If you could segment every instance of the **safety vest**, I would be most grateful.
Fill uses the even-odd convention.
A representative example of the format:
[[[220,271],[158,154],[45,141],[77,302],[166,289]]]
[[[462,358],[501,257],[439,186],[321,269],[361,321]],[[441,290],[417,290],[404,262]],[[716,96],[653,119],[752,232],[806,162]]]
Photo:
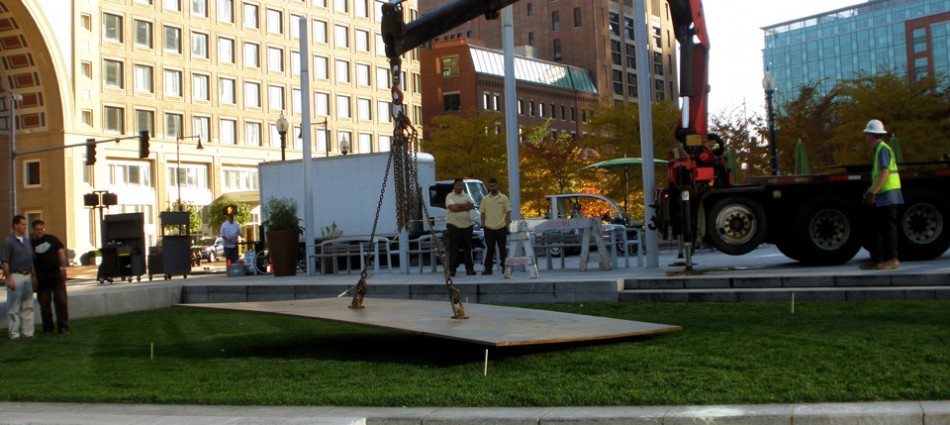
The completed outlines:
[[[892,148],[882,141],[877,146],[875,150],[872,171],[872,182],[878,181],[879,169],[878,156],[882,148],[883,149],[887,149],[890,154],[890,161],[888,166],[889,174],[888,179],[882,187],[881,192],[898,189],[900,189],[901,185],[896,161],[896,157]]]

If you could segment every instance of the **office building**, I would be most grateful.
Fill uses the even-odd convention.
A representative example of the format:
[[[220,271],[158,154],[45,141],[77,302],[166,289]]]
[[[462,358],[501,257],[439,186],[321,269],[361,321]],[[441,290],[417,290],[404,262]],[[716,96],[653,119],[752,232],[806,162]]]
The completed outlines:
[[[776,80],[776,96],[786,100],[797,98],[800,87],[817,83],[821,93],[827,93],[838,81],[856,78],[884,71],[892,71],[899,75],[907,75],[912,81],[931,75],[950,75],[950,0],[877,0],[764,27],[765,46],[763,54],[765,68],[771,71]]]
[[[314,155],[338,155],[344,149],[356,154],[389,150],[392,131],[390,74],[379,29],[381,0],[365,0],[0,0],[0,132],[6,140],[15,135],[17,152],[69,146],[95,140],[130,137],[145,129],[151,134],[151,155],[140,160],[138,142],[134,139],[98,144],[94,165],[86,166],[86,149],[79,147],[16,156],[17,212],[46,220],[48,229],[79,254],[96,247],[98,212],[84,207],[83,194],[106,189],[118,195],[118,204],[107,212],[144,212],[147,245],[155,245],[159,234],[157,213],[169,209],[178,198],[202,207],[222,197],[257,204],[257,163],[282,159],[281,144],[275,122],[283,112],[291,125],[286,138],[286,159],[301,158],[301,131],[311,131]],[[405,54],[402,79],[408,113],[414,120],[421,109],[418,50]],[[300,76],[303,62],[309,63],[312,93],[301,93]],[[306,21],[309,57],[300,57],[300,19]],[[303,101],[311,102],[313,128],[301,129]],[[9,152],[0,152],[0,172],[9,174]],[[415,0],[404,3],[408,20],[416,15]],[[0,213],[0,220],[9,224],[10,209]],[[0,199],[10,202],[9,192],[4,187]],[[10,93],[22,95],[22,101],[12,103]],[[217,234],[217,229],[204,229],[204,233]],[[204,149],[197,150],[199,136]]]

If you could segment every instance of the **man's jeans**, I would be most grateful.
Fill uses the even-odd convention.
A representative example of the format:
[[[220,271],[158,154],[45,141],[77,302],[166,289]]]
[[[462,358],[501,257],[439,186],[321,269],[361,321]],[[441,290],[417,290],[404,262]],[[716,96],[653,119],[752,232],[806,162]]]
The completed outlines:
[[[32,276],[15,273],[11,273],[16,289],[12,290],[7,286],[7,316],[9,328],[9,335],[11,339],[18,339],[21,335],[21,328],[23,336],[30,337],[34,336],[34,314]]]

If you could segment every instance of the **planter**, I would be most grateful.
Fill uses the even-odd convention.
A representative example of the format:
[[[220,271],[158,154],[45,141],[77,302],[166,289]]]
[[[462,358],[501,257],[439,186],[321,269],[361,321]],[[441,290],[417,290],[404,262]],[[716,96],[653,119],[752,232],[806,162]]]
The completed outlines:
[[[296,275],[297,263],[297,257],[299,232],[296,230],[277,230],[273,231],[267,231],[266,236],[269,247],[269,252],[272,270],[275,277]]]

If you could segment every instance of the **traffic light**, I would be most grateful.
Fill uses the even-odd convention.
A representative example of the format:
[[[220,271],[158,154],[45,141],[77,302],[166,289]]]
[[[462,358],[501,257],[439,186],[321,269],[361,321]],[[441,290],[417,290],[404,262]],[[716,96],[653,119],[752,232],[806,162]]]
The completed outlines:
[[[224,212],[226,216],[232,216],[236,214],[237,210],[236,206],[234,205],[228,205],[224,207]]]
[[[139,132],[139,158],[143,159],[148,157],[150,153],[149,148],[149,133],[146,129]]]
[[[88,166],[93,166],[96,162],[96,143],[95,139],[91,138],[86,140],[86,159],[85,164]]]

